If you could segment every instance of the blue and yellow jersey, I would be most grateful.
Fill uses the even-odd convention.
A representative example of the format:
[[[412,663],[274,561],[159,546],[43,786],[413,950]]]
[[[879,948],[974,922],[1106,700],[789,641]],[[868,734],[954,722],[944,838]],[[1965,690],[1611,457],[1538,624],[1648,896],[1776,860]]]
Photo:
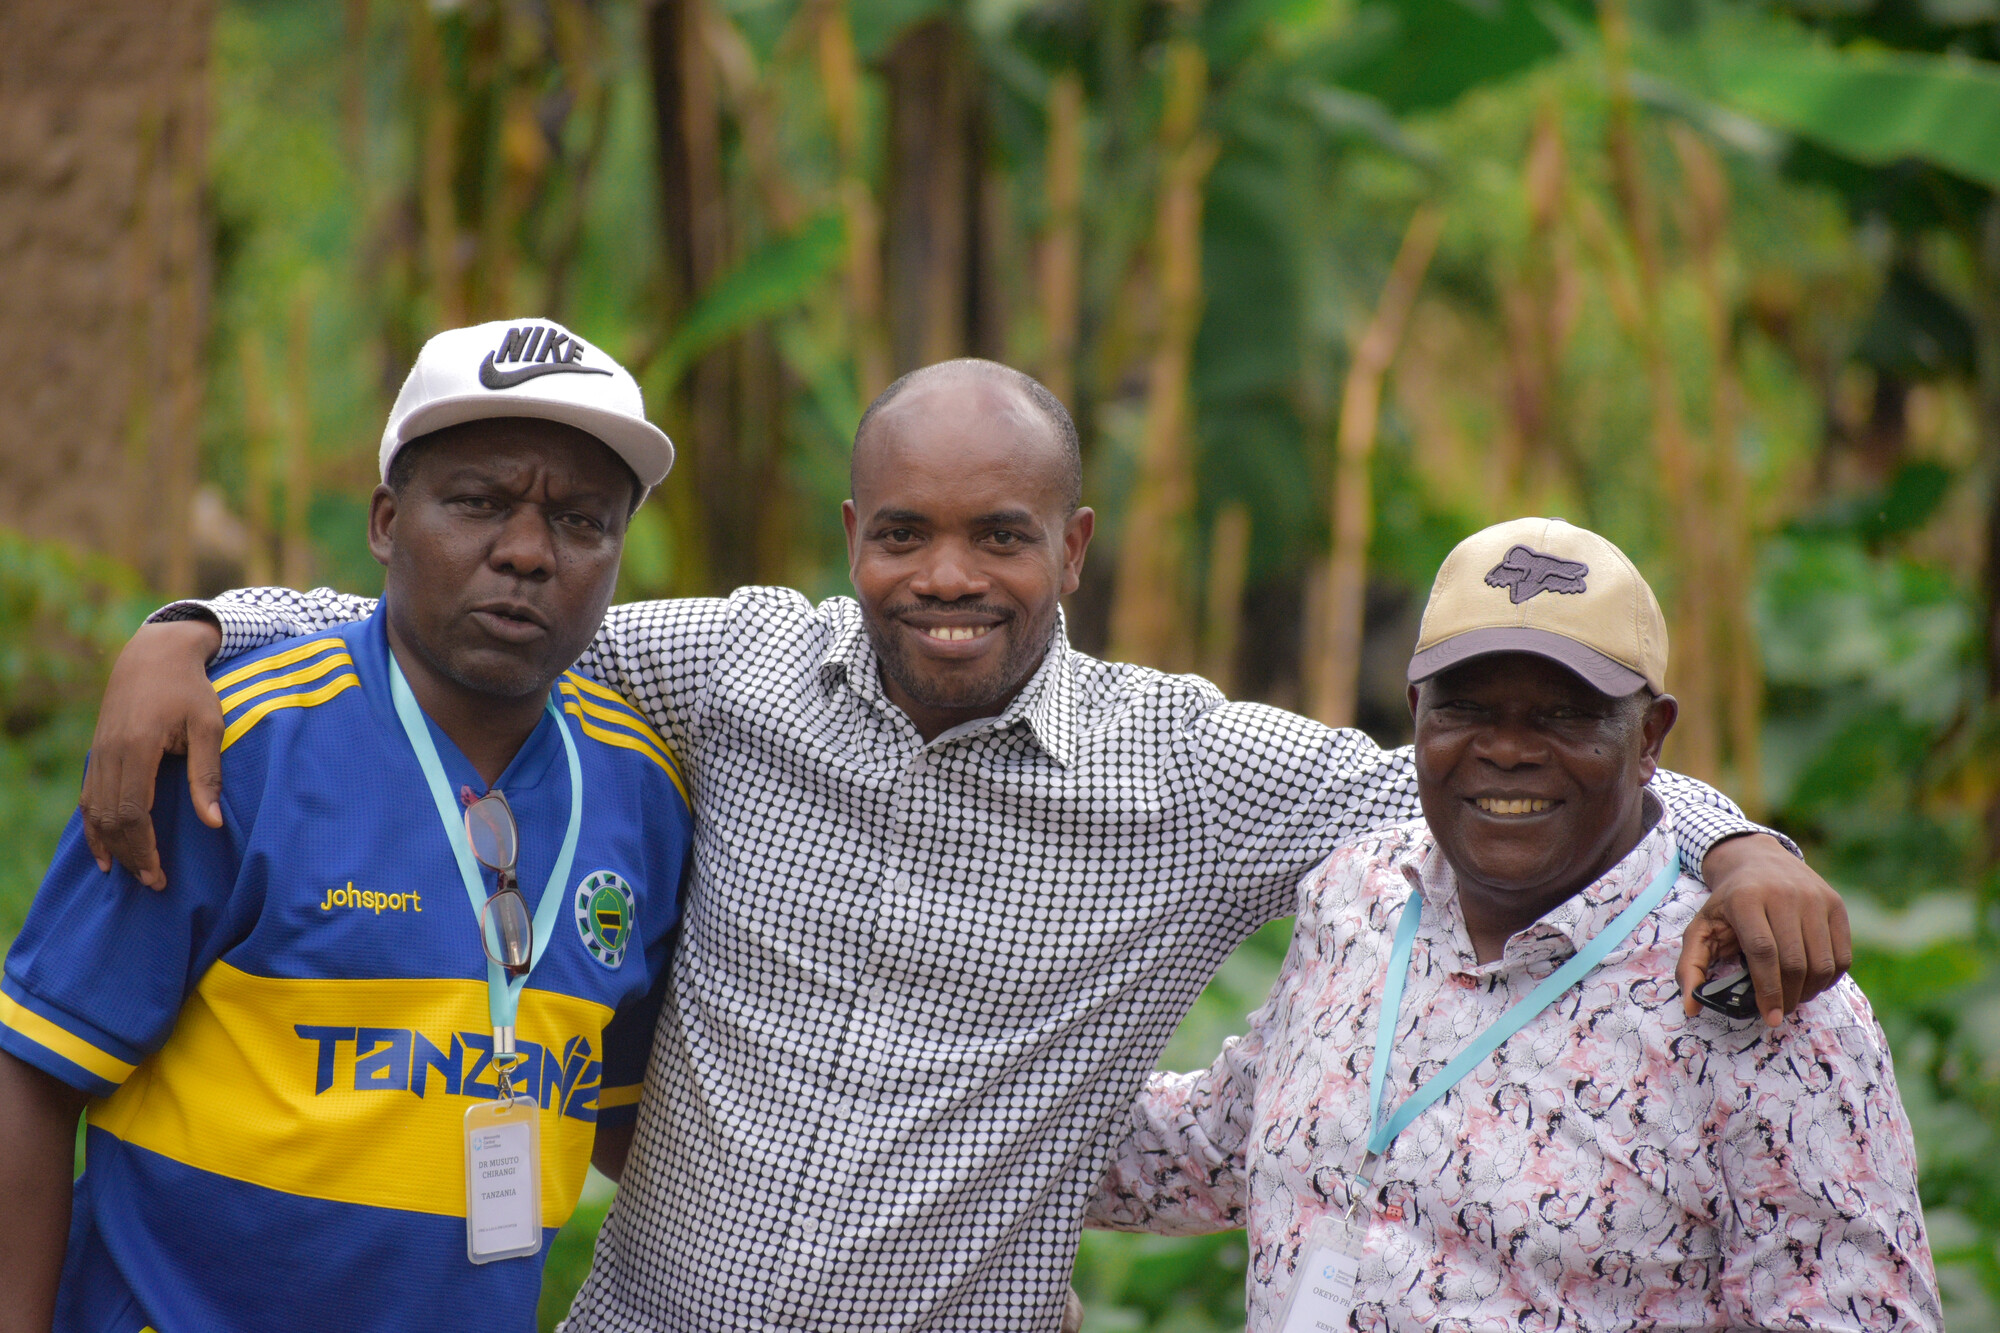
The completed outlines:
[[[542,1260],[467,1260],[462,1118],[474,1100],[495,1098],[486,971],[475,918],[426,782],[393,710],[381,612],[338,633],[294,640],[225,664],[213,677],[224,711],[224,829],[210,830],[194,816],[178,760],[161,772],[156,827],[169,889],[150,893],[121,870],[100,874],[73,819],[0,980],[0,1046],[95,1097],[88,1110],[87,1169],[79,1181],[57,1326],[78,1333],[201,1330],[532,1329]],[[520,1000],[517,1033],[526,1064],[514,1080],[538,1097],[541,1110],[543,1227],[550,1237],[576,1205],[598,1124],[634,1116],[662,986],[692,829],[683,776],[665,744],[617,694],[572,672],[556,688],[583,767],[583,819],[565,911]],[[519,879],[532,909],[546,886],[570,817],[569,771],[555,720],[546,716],[499,780],[520,825]],[[486,790],[459,750],[433,725],[433,736],[452,786]]]

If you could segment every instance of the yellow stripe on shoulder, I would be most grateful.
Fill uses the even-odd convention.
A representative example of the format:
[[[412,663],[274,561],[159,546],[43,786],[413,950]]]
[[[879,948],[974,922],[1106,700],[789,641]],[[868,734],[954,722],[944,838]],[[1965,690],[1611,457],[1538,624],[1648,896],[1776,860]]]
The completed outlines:
[[[233,686],[259,675],[286,667],[332,648],[346,649],[345,641],[335,636],[308,641],[233,671],[212,681],[213,687],[219,695]]]
[[[583,710],[588,707],[573,698],[564,704],[564,710],[577,718],[581,730],[585,736],[615,747],[629,750],[643,755],[657,765],[666,773],[685,802],[691,806],[691,799],[682,778],[674,764],[665,753],[643,738],[631,732],[597,725]]]
[[[585,697],[574,689],[565,687],[565,692],[583,714],[624,727],[649,743],[670,760],[676,759],[667,743],[640,717],[627,708],[612,708]]]
[[[561,682],[562,688],[589,706],[594,715],[619,722],[639,732],[671,756],[671,748],[645,717],[624,698],[611,690],[574,672],[565,672]],[[583,695],[592,696],[587,701]]]
[[[649,722],[621,697],[599,685],[573,673],[565,673],[560,686],[571,702],[565,706],[581,718],[587,717],[614,724],[630,731],[646,742],[678,777],[681,767],[677,754]]]
[[[271,713],[284,709],[316,706],[326,702],[346,690],[360,685],[359,677],[350,671],[337,676],[313,691],[268,698],[248,709],[226,727],[221,747],[225,751]]]
[[[291,686],[300,685],[324,676],[343,666],[352,668],[354,664],[350,655],[345,651],[327,654],[296,670],[259,680],[221,699],[220,706],[225,713],[251,700]]]
[[[50,1051],[110,1083],[121,1084],[133,1073],[135,1066],[99,1048],[39,1014],[26,1008],[5,993],[0,993],[0,1023]]]
[[[564,672],[562,680],[588,693],[628,711],[632,710],[631,704],[621,695],[598,682],[592,680],[574,671]]]
[[[597,1104],[600,1109],[613,1109],[637,1104],[641,1099],[643,1084],[633,1084],[621,1086],[608,1086],[600,1089],[597,1099]]]

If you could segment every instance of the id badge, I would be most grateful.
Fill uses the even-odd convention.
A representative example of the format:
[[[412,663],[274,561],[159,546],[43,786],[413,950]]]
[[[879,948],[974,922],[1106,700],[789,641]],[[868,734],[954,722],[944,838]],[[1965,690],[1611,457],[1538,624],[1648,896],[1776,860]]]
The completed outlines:
[[[1363,1237],[1361,1227],[1336,1215],[1328,1215],[1315,1224],[1301,1249],[1301,1256],[1279,1328],[1280,1333],[1329,1333],[1347,1329],[1354,1302]]]
[[[509,1102],[480,1102],[468,1109],[463,1120],[467,1187],[467,1243],[469,1260],[475,1264],[538,1254],[542,1244],[541,1212],[539,1204],[539,1108],[533,1096],[517,1095]]]

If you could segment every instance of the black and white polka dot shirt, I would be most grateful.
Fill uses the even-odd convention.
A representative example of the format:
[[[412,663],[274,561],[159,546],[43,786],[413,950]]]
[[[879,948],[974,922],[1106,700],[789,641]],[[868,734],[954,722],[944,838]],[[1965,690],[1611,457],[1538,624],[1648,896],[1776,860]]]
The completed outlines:
[[[1226,701],[1207,681],[1090,659],[1059,636],[1030,685],[998,716],[925,741],[884,692],[856,602],[754,587],[723,598],[616,606],[581,667],[625,694],[679,751],[692,778],[698,835],[684,932],[650,1064],[634,1150],[570,1330],[941,1330],[1051,1333],[1059,1323],[1083,1212],[1112,1140],[1171,1032],[1217,967],[1256,927],[1293,911],[1295,885],[1341,839],[1418,813],[1411,756],[1271,707]],[[363,616],[370,602],[327,592],[255,590],[211,602],[230,652]],[[1753,828],[1721,795],[1689,779],[1660,775],[1689,866],[1719,837]]]

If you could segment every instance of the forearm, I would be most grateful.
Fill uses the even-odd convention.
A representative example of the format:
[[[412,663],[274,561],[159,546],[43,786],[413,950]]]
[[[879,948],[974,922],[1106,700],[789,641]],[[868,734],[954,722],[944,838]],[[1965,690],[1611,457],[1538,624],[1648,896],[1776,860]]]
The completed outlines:
[[[0,1209],[4,1209],[8,1224],[0,1227],[0,1305],[0,1333],[49,1333],[69,1230],[76,1122],[85,1100],[84,1095],[0,1049]]]
[[[209,601],[183,601],[170,604],[149,616],[148,624],[195,620],[216,624],[221,634],[220,657],[233,657],[280,640],[336,627],[367,617],[374,609],[375,599],[338,593],[325,587],[302,592],[287,588],[268,587],[230,590]]]
[[[1796,845],[1783,836],[1748,819],[1730,798],[1705,782],[1662,768],[1650,784],[1652,790],[1673,814],[1676,841],[1684,868],[1710,884],[1713,867],[1709,863],[1710,853],[1723,843],[1753,834],[1765,835],[1795,856],[1800,854]]]

